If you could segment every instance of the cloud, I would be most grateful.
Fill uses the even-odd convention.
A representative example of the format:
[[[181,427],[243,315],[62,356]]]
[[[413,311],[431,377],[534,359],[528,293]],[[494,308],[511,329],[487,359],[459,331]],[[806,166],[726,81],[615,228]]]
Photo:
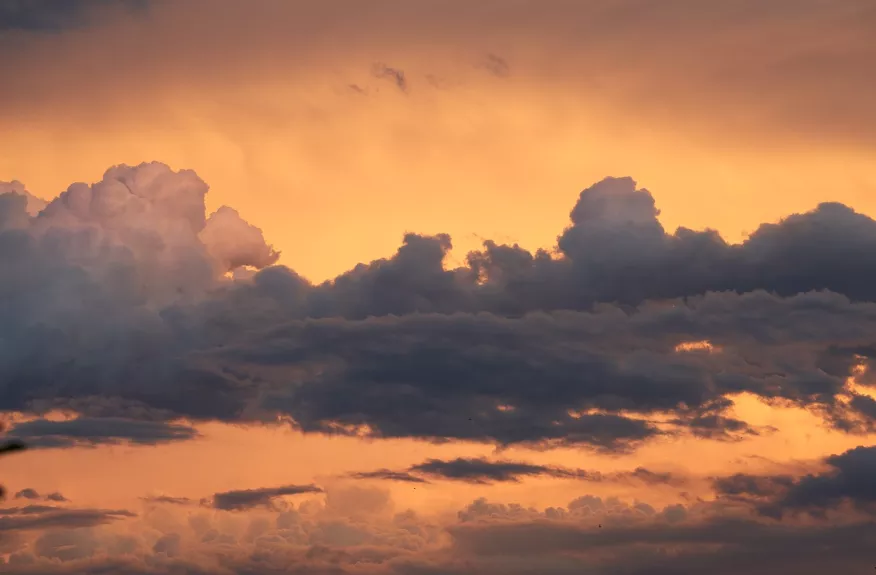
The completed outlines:
[[[4,46],[1,75],[17,78],[21,89],[0,95],[0,109],[11,118],[25,118],[48,107],[66,116],[114,118],[178,93],[180,86],[205,98],[228,85],[228,78],[250,86],[277,84],[278,69],[295,82],[303,78],[309,86],[328,82],[326,70],[351,69],[378,58],[397,62],[413,75],[415,67],[440,75],[459,74],[459,64],[491,50],[514,62],[515,73],[501,94],[491,93],[491,100],[505,96],[515,105],[530,96],[535,85],[549,107],[564,99],[554,94],[574,94],[578,109],[608,110],[634,124],[672,128],[674,132],[707,130],[725,140],[740,133],[757,140],[863,143],[872,147],[876,118],[866,95],[874,91],[873,77],[864,73],[874,53],[874,16],[868,0],[828,3],[817,0],[778,0],[765,5],[742,0],[707,3],[685,0],[649,5],[629,0],[583,3],[551,0],[538,4],[486,0],[475,5],[461,0],[418,5],[414,10],[403,0],[387,0],[370,7],[351,0],[334,0],[330,5],[260,0],[257,10],[230,0],[183,0],[151,3],[149,19],[110,18],[84,38],[72,33],[47,43],[41,36]],[[76,79],[69,76],[70,65],[87,57],[95,61],[88,96],[80,84],[62,99],[53,87]],[[14,1],[33,13],[84,2]],[[6,27],[58,27],[54,19],[13,23],[7,16]],[[143,63],[137,70],[118,69],[115,58]],[[210,39],[233,36],[236,41],[217,49]],[[111,55],[95,48],[110,44],[117,46]],[[148,39],[164,37],[161,47]],[[198,23],[192,26],[178,26],[183,21]],[[328,40],[343,37],[343,44]]]
[[[656,473],[641,467],[632,471],[604,473],[553,465],[539,465],[516,461],[503,460],[491,461],[485,458],[460,458],[449,460],[430,459],[422,463],[413,465],[404,471],[395,471],[384,469],[368,472],[357,472],[349,475],[358,479],[376,479],[420,483],[429,483],[423,476],[431,478],[485,485],[497,482],[518,482],[525,477],[549,477],[559,479],[570,479],[594,482],[619,482],[638,481],[649,485],[666,484],[679,484],[683,481],[669,473]]]
[[[36,419],[22,422],[15,425],[10,429],[9,434],[32,448],[65,448],[81,446],[92,446],[128,442],[141,445],[152,445],[193,439],[199,436],[197,430],[190,426],[159,421],[142,421],[113,418],[78,418],[67,420],[58,420]]]
[[[496,77],[504,78],[510,76],[510,67],[507,61],[500,56],[489,52],[480,66]]]
[[[0,532],[8,532],[29,531],[47,529],[75,529],[100,525],[125,518],[136,517],[134,513],[124,510],[72,509],[36,506],[29,508],[5,509],[0,512]]]
[[[185,497],[175,497],[163,495],[156,496],[150,496],[140,498],[144,501],[148,503],[178,505],[189,505],[194,504],[194,501]]]
[[[288,485],[279,487],[228,491],[214,494],[212,498],[212,506],[218,509],[229,511],[234,510],[244,510],[259,507],[270,506],[276,498],[287,496],[304,494],[323,493],[322,489],[314,485]]]
[[[20,191],[0,195],[0,286],[3,353],[0,357],[0,409],[41,415],[54,409],[79,413],[79,419],[62,422],[38,420],[20,424],[12,433],[42,446],[123,441],[150,443],[195,438],[194,428],[173,421],[269,422],[284,419],[303,432],[442,441],[457,439],[544,448],[564,444],[622,453],[657,437],[686,433],[729,441],[764,432],[733,414],[733,397],[744,392],[768,402],[806,408],[847,434],[874,430],[876,409],[847,383],[854,375],[866,386],[876,330],[876,222],[839,204],[828,204],[759,228],[743,245],[727,245],[715,232],[663,231],[652,195],[629,178],[608,178],[583,190],[558,241],[557,255],[488,242],[461,267],[446,266],[451,237],[408,234],[396,255],[356,267],[331,281],[315,285],[286,267],[271,265],[276,255],[258,230],[229,208],[206,216],[207,185],[192,172],[154,163],[110,168],[98,184],[75,184],[32,217]]]
[[[15,499],[23,498],[24,499],[30,499],[32,500],[41,498],[38,492],[31,488],[25,488],[25,489],[18,491],[14,496]]]
[[[425,479],[405,471],[395,471],[388,469],[380,469],[367,472],[354,472],[349,474],[349,476],[358,479],[376,479],[403,482],[424,484],[429,482]]]
[[[873,517],[876,513],[876,446],[860,446],[839,454],[826,457],[823,462],[826,470],[816,473],[811,473],[795,478],[782,475],[752,476],[736,491],[755,500],[763,513],[770,515],[801,511],[822,514],[829,510],[835,510],[846,504]],[[719,486],[725,494],[728,490],[726,478]],[[740,483],[738,479],[730,478],[731,486]]]
[[[406,93],[409,87],[407,79],[404,71],[397,68],[394,68],[382,63],[375,63],[372,68],[372,75],[380,79],[387,79],[393,82],[401,92]]]
[[[67,0],[60,2],[53,0],[4,0],[0,5],[0,33],[12,31],[23,31],[58,32],[66,28],[78,26],[88,23],[96,10],[109,7],[130,10],[144,9],[148,6],[149,0]]]
[[[218,575],[222,573],[331,573],[353,575],[426,574],[497,574],[552,573],[560,575],[587,572],[637,575],[706,572],[727,575],[743,570],[760,575],[791,569],[805,575],[813,575],[833,567],[849,572],[872,567],[872,538],[876,530],[874,523],[848,518],[837,523],[817,518],[804,522],[764,518],[743,502],[700,501],[656,508],[644,502],[583,495],[564,506],[540,509],[479,498],[459,511],[457,518],[420,516],[410,511],[387,514],[386,500],[375,496],[361,509],[347,509],[348,503],[362,500],[341,495],[334,505],[302,505],[279,510],[264,507],[231,513],[220,510],[195,515],[189,510],[168,509],[184,520],[144,525],[148,518],[131,518],[123,532],[110,526],[45,531],[14,549],[3,573],[88,574],[115,572],[161,575],[178,572]]]

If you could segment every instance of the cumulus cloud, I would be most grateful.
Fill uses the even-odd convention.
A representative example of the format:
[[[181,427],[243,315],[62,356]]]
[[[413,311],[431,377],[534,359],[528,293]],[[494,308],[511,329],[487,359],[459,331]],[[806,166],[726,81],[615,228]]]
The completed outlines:
[[[632,449],[655,437],[684,433],[731,440],[764,432],[733,415],[733,396],[742,393],[811,410],[837,429],[854,434],[875,428],[873,402],[847,384],[852,376],[866,386],[876,323],[876,221],[835,203],[761,227],[744,243],[730,246],[712,231],[663,231],[653,196],[629,178],[608,178],[582,191],[558,242],[557,254],[488,242],[460,268],[446,266],[451,237],[408,234],[394,256],[358,266],[318,286],[281,265],[259,230],[226,207],[207,217],[204,201],[209,187],[192,172],[153,163],[110,168],[99,183],[73,185],[33,216],[19,187],[0,196],[0,295],[6,303],[0,310],[0,409],[40,415],[55,408],[80,413],[78,421],[21,423],[35,441],[64,445],[111,440],[152,442],[195,437],[193,430],[173,420],[270,421],[285,417],[302,432],[443,440],[457,439],[538,446],[575,445],[616,452]]]
[[[265,507],[231,513],[221,510],[198,512],[180,511],[180,521],[149,522],[148,517],[130,519],[121,533],[112,524],[87,528],[46,530],[17,546],[3,570],[10,573],[147,573],[155,575],[182,572],[216,575],[223,573],[342,573],[350,575],[415,573],[494,574],[555,573],[561,575],[584,572],[641,574],[706,572],[727,575],[741,570],[764,575],[790,568],[805,575],[813,575],[830,566],[854,571],[871,567],[872,538],[876,530],[872,522],[855,519],[837,523],[819,517],[805,522],[765,518],[745,502],[701,501],[655,507],[645,502],[583,495],[560,507],[536,508],[479,498],[460,510],[455,518],[424,517],[411,512],[386,513],[385,500],[376,498],[359,513],[344,508],[348,500],[342,495],[336,504],[291,506],[282,510]]]

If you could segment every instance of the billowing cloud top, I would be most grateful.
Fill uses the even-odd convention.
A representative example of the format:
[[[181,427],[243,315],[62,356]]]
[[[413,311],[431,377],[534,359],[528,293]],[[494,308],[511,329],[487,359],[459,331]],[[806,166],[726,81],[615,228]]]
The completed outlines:
[[[92,418],[146,419],[156,428],[120,429],[116,437],[193,437],[184,427],[159,430],[156,422],[174,420],[271,421],[285,417],[304,432],[443,440],[456,438],[505,444],[579,445],[614,451],[629,449],[658,435],[683,433],[725,438],[761,432],[730,415],[734,395],[742,393],[812,409],[837,428],[852,432],[873,429],[874,401],[848,385],[853,374],[866,386],[876,317],[876,222],[840,204],[824,204],[775,224],[764,224],[742,245],[728,245],[715,232],[680,229],[671,234],[662,229],[653,197],[629,178],[608,178],[582,191],[554,254],[488,241],[458,269],[445,266],[451,238],[408,234],[394,257],[360,265],[331,281],[316,286],[282,265],[258,229],[227,207],[207,217],[204,202],[208,186],[192,172],[153,163],[110,168],[99,183],[73,185],[33,216],[18,184],[0,198],[0,265],[4,271],[0,368],[0,408],[34,414],[59,408]],[[40,434],[66,425],[85,438],[88,419],[75,423],[41,423]]]

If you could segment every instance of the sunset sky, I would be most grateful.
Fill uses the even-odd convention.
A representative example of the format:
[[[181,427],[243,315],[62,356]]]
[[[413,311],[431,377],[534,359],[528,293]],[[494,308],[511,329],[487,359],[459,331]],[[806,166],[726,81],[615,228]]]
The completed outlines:
[[[870,573],[876,564],[876,44],[876,2],[861,0],[0,0],[0,424],[30,449],[0,457],[0,573],[92,575],[692,575]]]

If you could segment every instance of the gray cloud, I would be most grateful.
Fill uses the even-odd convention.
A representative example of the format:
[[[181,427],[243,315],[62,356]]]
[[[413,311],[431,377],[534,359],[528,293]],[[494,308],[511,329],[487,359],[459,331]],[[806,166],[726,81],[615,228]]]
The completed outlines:
[[[35,490],[31,488],[26,488],[19,491],[14,495],[14,498],[18,499],[20,498],[33,500],[41,498],[40,497],[39,493]]]
[[[850,503],[860,509],[876,515],[876,446],[860,446],[840,454],[827,457],[824,462],[828,468],[825,472],[806,475],[791,482],[782,477],[764,477],[761,481],[777,483],[785,488],[764,505],[765,512],[798,511],[823,511],[830,508],[835,508],[844,503]]]
[[[279,487],[228,491],[214,494],[212,498],[212,507],[223,510],[244,510],[259,507],[270,506],[277,497],[305,494],[323,493],[322,489],[314,485],[288,485]]]
[[[664,484],[681,484],[683,480],[668,473],[656,473],[640,467],[630,471],[605,474],[600,472],[569,468],[561,466],[539,465],[516,461],[501,460],[491,461],[485,458],[465,458],[462,457],[450,460],[430,459],[422,463],[413,465],[403,472],[384,469],[368,472],[357,472],[349,475],[358,479],[377,479],[406,482],[429,483],[423,476],[435,479],[458,481],[484,485],[496,482],[516,482],[525,477],[548,477],[596,482],[621,482],[636,481],[651,485]]]
[[[150,0],[4,0],[0,5],[0,32],[21,31],[58,32],[67,28],[80,26],[88,23],[95,11],[105,8],[121,8],[129,10],[142,10],[148,6]]]
[[[396,471],[388,469],[380,469],[378,470],[363,472],[353,472],[349,474],[350,477],[358,479],[374,479],[422,484],[429,483],[426,479],[405,471]]]
[[[181,572],[214,575],[222,573],[326,573],[351,575],[498,574],[552,573],[558,575],[579,573],[670,574],[706,572],[727,575],[743,571],[763,575],[791,570],[808,575],[834,568],[849,572],[872,568],[872,540],[876,527],[871,521],[833,522],[818,518],[801,524],[788,519],[777,521],[758,516],[752,507],[741,503],[701,502],[655,508],[645,503],[584,495],[561,507],[542,509],[478,499],[460,511],[457,518],[434,526],[433,521],[410,512],[388,515],[372,509],[363,515],[339,516],[345,505],[256,512],[252,514],[213,512],[169,528],[153,527],[148,537],[121,535],[108,530],[76,529],[42,533],[32,545],[17,548],[3,570],[9,573],[90,574],[116,572],[158,575]],[[216,554],[221,553],[222,565],[216,565]]]
[[[77,509],[54,508],[46,506],[33,506],[29,508],[24,508],[19,512],[3,510],[7,513],[0,513],[0,532],[9,532],[41,530],[46,529],[74,529],[95,526],[126,518],[137,516],[129,511],[123,510]]]
[[[10,429],[9,434],[32,448],[64,448],[80,446],[92,446],[125,442],[143,445],[152,445],[193,439],[199,436],[197,430],[190,426],[159,421],[142,421],[113,418],[79,418],[68,420],[54,420],[38,419],[18,423]]]
[[[845,383],[855,368],[871,363],[876,327],[876,221],[835,203],[761,227],[742,245],[727,245],[715,232],[663,231],[652,196],[629,178],[609,178],[583,190],[571,214],[571,225],[558,237],[558,255],[488,242],[460,268],[445,267],[450,237],[409,234],[395,255],[360,266],[317,286],[285,267],[270,265],[276,255],[258,230],[227,208],[207,217],[204,201],[208,186],[194,174],[155,163],[111,168],[98,184],[75,184],[32,217],[20,189],[0,196],[0,269],[8,279],[1,284],[0,339],[8,351],[0,356],[0,408],[39,414],[54,408],[80,412],[78,421],[21,423],[12,433],[42,446],[114,441],[155,442],[194,438],[194,428],[170,422],[174,419],[269,422],[285,416],[302,432],[538,445],[577,445],[615,452],[633,449],[656,436],[683,433],[730,440],[764,432],[732,416],[733,396],[745,391],[766,401],[807,408],[848,434],[873,430],[876,409]],[[713,347],[676,349],[681,344],[706,340]],[[249,269],[234,281],[226,276]]]

